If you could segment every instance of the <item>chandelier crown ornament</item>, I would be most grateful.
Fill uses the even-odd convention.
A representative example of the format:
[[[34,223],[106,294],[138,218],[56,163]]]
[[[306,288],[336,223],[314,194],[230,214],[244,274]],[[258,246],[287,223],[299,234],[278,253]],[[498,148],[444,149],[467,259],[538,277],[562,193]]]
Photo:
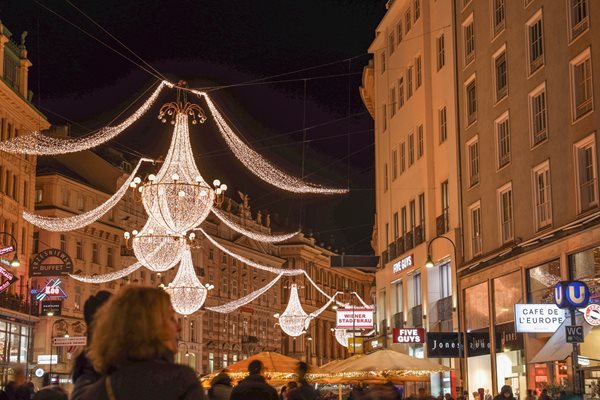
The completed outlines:
[[[186,245],[182,252],[180,264],[178,271],[174,279],[165,289],[170,294],[173,307],[176,312],[183,315],[189,315],[195,312],[201,308],[205,301],[207,296],[207,289],[199,280],[195,272],[192,260],[190,247]]]

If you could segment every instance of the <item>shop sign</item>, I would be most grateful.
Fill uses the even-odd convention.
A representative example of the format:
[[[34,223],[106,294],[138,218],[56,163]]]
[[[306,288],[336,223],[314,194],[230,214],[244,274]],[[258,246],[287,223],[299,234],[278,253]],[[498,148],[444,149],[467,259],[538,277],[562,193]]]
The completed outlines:
[[[569,326],[565,326],[566,340],[567,343],[583,343],[584,341],[584,333],[583,326],[571,326],[567,325]]]
[[[71,257],[65,252],[59,249],[52,248],[44,250],[36,255],[36,257],[30,262],[30,276],[34,277],[37,276],[64,276],[73,273],[73,263]],[[44,262],[49,259],[55,261],[52,263],[46,263]]]
[[[566,318],[565,311],[560,309],[554,304],[515,304],[515,332],[528,333],[534,332],[539,333],[554,333],[560,326]]]
[[[11,245],[12,246],[8,246],[0,248],[0,255],[3,255],[14,251],[14,247]]]
[[[355,354],[360,354],[364,353],[363,338],[361,337],[349,337],[348,340],[348,352]]]
[[[429,358],[462,358],[463,346],[460,339],[460,334],[457,332],[428,332],[426,336],[427,356]]]
[[[5,280],[0,285],[0,293],[7,289],[7,288],[18,280],[13,274],[6,269],[4,267],[0,266],[0,276],[2,276]]]
[[[495,343],[496,347],[496,352],[510,351],[519,350],[524,350],[524,345],[523,334],[516,332],[513,323],[507,323],[503,324],[496,325],[495,330],[496,339]]]
[[[39,302],[46,299],[53,300],[60,299],[64,299],[68,297],[60,285],[63,282],[59,279],[50,279],[42,290],[37,293],[36,298]]]
[[[62,311],[62,300],[46,300],[41,302],[42,315],[49,315],[60,316]]]
[[[563,281],[556,284],[554,290],[555,303],[560,308],[576,309],[587,306],[589,302],[589,288],[584,282],[578,281]]]
[[[413,266],[414,264],[414,257],[411,253],[411,255],[405,257],[401,259],[397,262],[393,264],[393,273],[398,273],[404,270]]]
[[[349,309],[337,309],[337,320],[336,329],[373,329],[373,309],[367,308],[353,308]]]
[[[491,348],[490,337],[489,332],[487,329],[483,332],[477,332],[473,331],[467,333],[467,351],[468,357],[473,357],[482,355],[486,355],[490,354]]]
[[[594,304],[589,304],[585,309],[583,313],[585,321],[589,324],[593,326],[597,326],[600,325],[600,305],[598,304],[592,303]]]
[[[37,364],[41,365],[56,364],[58,363],[58,355],[55,354],[51,356],[49,355],[38,355],[37,360]]]
[[[393,343],[425,343],[425,328],[415,328],[407,329],[393,328]]]
[[[82,346],[86,346],[87,344],[87,338],[86,336],[83,336],[79,337],[54,337],[53,340],[53,346],[60,347]]]
[[[370,353],[378,349],[383,348],[384,344],[384,338],[382,337],[376,337],[378,338],[373,338],[366,341],[364,341],[364,352],[366,353]]]

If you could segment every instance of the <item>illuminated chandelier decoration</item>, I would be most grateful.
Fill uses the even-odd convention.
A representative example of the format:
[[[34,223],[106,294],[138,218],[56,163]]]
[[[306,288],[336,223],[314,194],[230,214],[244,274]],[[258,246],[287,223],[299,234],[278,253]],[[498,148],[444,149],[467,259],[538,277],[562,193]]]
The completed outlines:
[[[290,295],[287,307],[284,311],[278,318],[281,328],[288,336],[296,337],[302,334],[308,326],[311,319],[302,308],[299,298],[297,284],[291,284]]]
[[[145,267],[154,272],[162,272],[168,270],[173,267],[180,261],[186,242],[184,237],[174,235],[156,222],[154,218],[148,218],[146,223],[139,233],[135,234],[132,241],[132,246],[135,256]],[[126,233],[124,238],[129,239],[131,234]]]
[[[180,265],[174,280],[164,289],[170,294],[172,306],[176,312],[183,315],[189,315],[200,309],[204,303],[207,295],[207,288],[204,287],[196,275],[192,260],[190,247],[186,246],[181,257]]]
[[[340,345],[344,347],[348,347],[348,339],[353,336],[353,332],[350,331],[345,329],[334,329],[335,338]]]

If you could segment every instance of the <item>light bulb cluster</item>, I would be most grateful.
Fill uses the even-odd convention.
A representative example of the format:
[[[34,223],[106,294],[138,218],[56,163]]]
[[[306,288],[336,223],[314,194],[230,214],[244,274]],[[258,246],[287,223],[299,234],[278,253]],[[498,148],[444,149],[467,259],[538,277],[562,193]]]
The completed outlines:
[[[258,241],[263,242],[281,242],[289,239],[297,235],[299,232],[288,233],[288,234],[271,235],[259,232],[255,232],[248,229],[235,222],[228,218],[224,212],[214,206],[212,209],[213,214],[218,217],[220,221],[221,221],[230,228],[239,233],[245,236]]]
[[[108,126],[100,129],[88,135],[77,138],[69,138],[65,139],[57,138],[45,135],[38,131],[34,132],[29,135],[18,136],[8,141],[0,142],[0,151],[16,154],[47,155],[52,155],[72,153],[93,148],[114,138],[126,129],[146,113],[153,104],[164,87],[169,85],[163,81],[159,85],[154,92],[134,113],[121,123],[115,126]]]
[[[284,190],[296,193],[335,194],[343,194],[348,192],[348,189],[334,188],[330,188],[320,185],[306,182],[296,177],[290,175],[284,172],[275,166],[243,142],[233,131],[219,112],[207,93],[195,90],[191,91],[204,98],[220,132],[229,147],[236,157],[245,165],[247,169],[266,182],[274,186]]]
[[[197,277],[193,266],[190,247],[186,246],[181,256],[180,266],[174,279],[165,289],[170,295],[172,306],[177,313],[184,315],[189,315],[200,309],[204,303],[207,295],[207,290]]]
[[[229,313],[234,311],[240,307],[249,303],[253,301],[269,290],[273,286],[279,281],[283,274],[279,274],[279,275],[262,288],[258,289],[239,299],[234,300],[228,303],[222,305],[210,307],[204,307],[208,310],[220,313]]]
[[[123,278],[128,275],[134,272],[142,266],[141,262],[136,262],[130,266],[115,272],[99,275],[87,275],[69,274],[70,277],[76,280],[87,283],[92,283],[96,284],[109,282],[118,279]]]
[[[27,221],[36,226],[47,231],[60,232],[69,231],[82,228],[99,219],[118,203],[125,194],[130,185],[134,183],[135,174],[140,167],[142,162],[147,161],[154,161],[150,159],[142,158],[134,169],[129,177],[117,191],[108,200],[97,207],[87,212],[69,217],[59,218],[61,217],[50,217],[42,216],[25,211],[23,213],[23,218]]]
[[[285,310],[278,318],[281,329],[289,336],[296,337],[302,334],[308,326],[311,319],[303,309],[299,299],[297,286],[295,283],[291,285],[288,304]]]

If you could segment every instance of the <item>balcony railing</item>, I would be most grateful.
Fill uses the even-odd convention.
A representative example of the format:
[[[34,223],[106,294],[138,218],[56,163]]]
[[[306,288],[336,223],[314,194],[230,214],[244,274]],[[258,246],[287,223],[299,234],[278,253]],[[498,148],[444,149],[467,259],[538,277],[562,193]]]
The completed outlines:
[[[422,305],[417,305],[411,309],[412,323],[413,327],[421,327],[423,324],[423,318]]]
[[[413,248],[414,248],[413,232],[411,231],[404,233],[404,243],[405,251],[407,251]]]
[[[396,239],[396,251],[399,256],[405,252],[404,239],[403,237],[398,237],[400,238]]]
[[[34,316],[39,314],[38,309],[38,303],[28,303],[23,299],[19,296],[13,295],[5,292],[0,295],[0,308],[3,308],[22,313],[27,314],[34,315]]]
[[[382,266],[389,262],[389,258],[388,251],[386,250],[382,252],[381,256],[382,262]]]
[[[449,231],[449,210],[450,209],[446,208],[443,213],[443,214],[437,217],[436,218],[436,233],[438,236],[444,234]]]
[[[423,225],[421,225],[414,228],[414,240],[415,246],[417,246],[425,241],[425,234]]]
[[[388,245],[388,250],[389,258],[390,260],[394,260],[397,256],[397,251],[395,243],[392,243]]]
[[[403,328],[404,326],[403,312],[398,312],[393,315],[393,318],[394,328]]]
[[[437,304],[438,320],[441,321],[448,320],[452,319],[452,296],[449,296],[438,300]]]

